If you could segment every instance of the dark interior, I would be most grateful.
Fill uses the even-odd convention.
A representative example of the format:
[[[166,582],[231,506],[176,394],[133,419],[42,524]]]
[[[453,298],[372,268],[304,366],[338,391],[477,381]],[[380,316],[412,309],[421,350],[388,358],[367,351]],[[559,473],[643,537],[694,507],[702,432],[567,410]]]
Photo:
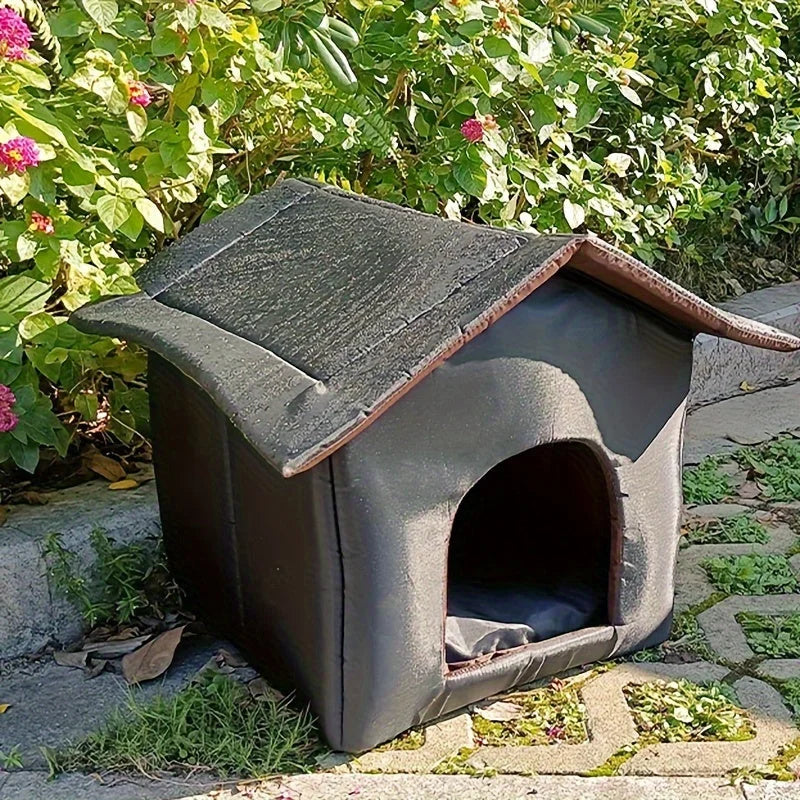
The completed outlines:
[[[453,523],[448,558],[448,612],[446,628],[446,659],[451,668],[504,651],[594,625],[607,624],[613,525],[609,488],[601,463],[591,448],[581,442],[563,442],[539,446],[516,455],[496,465],[469,490],[460,503]]]

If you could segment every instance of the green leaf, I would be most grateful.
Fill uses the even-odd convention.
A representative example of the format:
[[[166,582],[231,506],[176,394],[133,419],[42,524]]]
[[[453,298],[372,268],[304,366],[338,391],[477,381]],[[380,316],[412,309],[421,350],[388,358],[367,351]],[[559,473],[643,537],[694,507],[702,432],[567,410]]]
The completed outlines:
[[[62,167],[61,176],[64,183],[70,192],[76,196],[86,199],[90,199],[95,187],[95,173],[84,169],[72,161],[67,161]]]
[[[453,169],[453,175],[458,184],[464,191],[473,196],[480,197],[483,193],[487,185],[486,166],[482,161],[463,161],[456,164]]]
[[[51,291],[48,284],[33,279],[25,275],[16,275],[0,279],[0,312],[15,315],[26,315],[33,312],[43,310]]]
[[[640,107],[642,104],[641,99],[636,91],[628,85],[619,84],[618,87],[621,94],[631,102]]]
[[[83,6],[88,15],[96,22],[98,26],[104,29],[108,28],[113,23],[117,16],[119,11],[117,3],[113,0],[83,0]]]
[[[571,229],[575,229],[584,223],[585,213],[583,208],[580,204],[574,203],[566,197],[563,202],[563,212],[566,220]]]
[[[39,461],[39,445],[30,443],[23,444],[13,439],[9,447],[9,452],[14,463],[21,469],[29,473],[34,473]],[[8,434],[0,434],[2,436]]]
[[[27,231],[18,237],[16,245],[17,254],[20,261],[24,261],[33,258],[38,248],[38,243],[35,237]]]
[[[31,177],[28,171],[20,173],[14,172],[7,172],[0,175],[0,190],[7,198],[13,207],[22,201],[29,191],[31,181]]]
[[[25,340],[30,340],[57,324],[52,315],[44,311],[40,311],[29,315],[22,320],[19,325],[19,333]]]
[[[154,55],[159,57],[174,55],[183,51],[184,46],[180,36],[176,31],[168,28],[164,28],[156,33],[151,43],[151,50]]]
[[[282,6],[282,0],[252,0],[252,8],[254,12],[261,14],[269,13],[276,10]]]
[[[488,57],[492,59],[499,58],[509,55],[515,51],[508,40],[504,38],[492,35],[488,37],[484,40],[483,47],[484,51]]]
[[[144,197],[136,199],[134,203],[136,208],[150,227],[161,233],[165,233],[164,220],[161,212],[156,204],[148,198]]]
[[[552,98],[544,94],[538,94],[531,97],[530,102],[530,106],[532,113],[532,123],[537,131],[547,125],[554,124],[559,118],[558,110]]]
[[[100,197],[96,204],[96,210],[101,220],[111,232],[118,230],[130,216],[132,209],[130,202],[118,196],[107,194]]]
[[[479,66],[476,65],[469,68],[469,75],[472,80],[485,95],[490,96],[491,94],[491,88],[489,78],[486,70]]]

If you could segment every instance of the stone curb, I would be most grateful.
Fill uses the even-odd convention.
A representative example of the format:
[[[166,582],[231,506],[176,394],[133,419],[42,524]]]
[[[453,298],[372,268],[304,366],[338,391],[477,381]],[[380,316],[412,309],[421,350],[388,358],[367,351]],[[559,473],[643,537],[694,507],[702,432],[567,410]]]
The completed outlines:
[[[385,800],[530,800],[535,797],[544,800],[800,800],[800,785],[773,781],[734,786],[715,778],[676,778],[620,777],[586,778],[567,776],[501,776],[478,779],[466,776],[364,775],[342,775],[320,774],[289,777],[215,791],[203,785],[202,780],[180,782],[148,781],[133,778],[101,783],[95,776],[68,775],[49,782],[46,773],[16,772],[9,775],[0,774],[0,790],[3,800],[179,800],[234,800],[245,797],[251,800]]]
[[[782,523],[774,524],[764,523],[770,539],[766,543],[720,544],[704,544],[692,545],[679,551],[676,572],[675,612],[680,612],[701,602],[716,591],[710,581],[701,563],[707,559],[716,556],[759,554],[785,554],[789,548],[797,542],[798,538],[788,525]],[[799,565],[793,558],[789,560],[797,573]],[[795,595],[795,602],[800,606],[800,596]]]
[[[700,334],[695,341],[693,376],[689,402],[691,408],[742,394],[740,387],[743,382],[760,389],[778,385],[800,377],[800,352],[791,354],[771,352]],[[800,280],[750,293],[721,305],[726,309],[758,320],[795,334],[800,334]]]
[[[81,630],[80,614],[61,598],[49,581],[42,552],[46,536],[52,532],[62,533],[65,547],[76,553],[80,570],[88,569],[94,558],[89,542],[89,534],[96,528],[106,529],[116,542],[142,541],[159,535],[160,527],[154,482],[149,482],[131,491],[109,491],[105,482],[95,481],[77,487],[48,495],[49,502],[43,506],[11,505],[6,523],[0,528],[0,658],[12,658],[36,651],[52,640],[67,641],[78,636]]]

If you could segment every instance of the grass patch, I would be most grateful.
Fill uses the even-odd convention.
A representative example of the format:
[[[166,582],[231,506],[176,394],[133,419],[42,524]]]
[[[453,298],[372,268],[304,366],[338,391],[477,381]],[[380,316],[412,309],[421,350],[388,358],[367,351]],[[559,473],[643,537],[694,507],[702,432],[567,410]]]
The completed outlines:
[[[748,643],[753,651],[757,654],[777,658],[800,658],[800,613],[795,613],[784,615],[761,615],[743,612],[736,617],[744,632]]]
[[[88,575],[79,574],[77,554],[65,547],[60,533],[50,533],[45,540],[44,553],[47,560],[49,574],[57,591],[79,610],[89,627],[102,623],[126,623],[139,613],[161,618],[166,612],[179,609],[181,597],[180,591],[169,573],[161,542],[118,544],[103,529],[94,529],[90,535],[90,543],[95,555],[94,565]]]
[[[752,721],[735,703],[735,697],[728,685],[715,682],[702,685],[685,680],[668,682],[658,681],[625,687],[624,693],[637,728],[643,738],[649,742],[739,741],[753,738],[755,731]]]
[[[564,743],[573,744],[585,741],[587,737],[584,708],[579,695],[577,687],[556,685],[510,695],[503,699],[522,707],[524,711],[519,718],[500,722],[488,720],[478,714],[473,714],[473,730],[483,743],[492,746],[510,746]]]
[[[399,750],[404,751],[420,749],[424,744],[426,739],[424,729],[417,729],[415,728],[407,731],[399,736],[375,749],[377,751],[394,751]]]
[[[771,500],[787,501],[800,500],[800,440],[792,437],[783,437],[757,447],[740,449],[735,455],[736,460],[743,466],[752,470],[764,494]]]
[[[125,709],[115,713],[101,729],[75,744],[61,750],[45,752],[52,775],[68,771],[138,771],[149,774],[167,771],[180,773],[200,769],[222,776],[261,777],[276,773],[309,771],[314,765],[314,755],[322,751],[309,713],[296,711],[285,703],[268,697],[254,699],[245,687],[224,675],[206,673],[172,698],[156,697],[142,702],[132,693]]]
[[[711,504],[720,502],[731,494],[732,489],[729,477],[719,470],[719,459],[715,457],[706,457],[698,466],[686,469],[683,473],[683,489],[684,501],[688,504]]]
[[[681,546],[708,544],[749,543],[766,543],[769,538],[767,531],[763,524],[747,514],[741,514],[733,517],[711,521],[689,531],[682,537]]]
[[[798,591],[798,581],[786,556],[775,554],[764,555],[758,554],[714,557],[703,562],[703,566],[709,578],[716,588],[725,593],[741,595],[761,595],[790,593]]]

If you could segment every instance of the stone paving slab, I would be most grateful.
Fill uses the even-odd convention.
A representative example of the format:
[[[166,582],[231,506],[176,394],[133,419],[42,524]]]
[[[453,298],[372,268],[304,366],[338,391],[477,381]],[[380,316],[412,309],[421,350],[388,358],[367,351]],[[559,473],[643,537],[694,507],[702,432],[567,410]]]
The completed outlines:
[[[763,615],[780,615],[800,611],[800,593],[779,595],[747,596],[730,596],[698,615],[697,619],[705,635],[709,645],[721,658],[734,663],[742,663],[753,659],[756,655],[747,642],[746,637],[736,618],[739,613],[748,612]],[[780,659],[784,662],[796,662],[800,666],[800,659]]]
[[[800,383],[788,385],[731,398],[720,403],[696,409],[687,419],[684,447],[684,464],[697,464],[708,454],[730,452],[740,448],[738,441],[766,441],[784,432],[800,429]]]
[[[569,776],[501,776],[479,779],[466,776],[406,775],[339,775],[323,774],[298,776],[259,783],[209,789],[202,777],[188,781],[153,781],[126,777],[103,783],[90,776],[69,775],[50,781],[42,772],[19,772],[0,778],[0,799],[11,800],[529,800],[536,798],[543,800],[800,800],[800,785],[764,782],[754,786],[734,786],[718,779],[698,778],[632,778],[628,777],[584,778]]]
[[[462,713],[455,716],[426,727],[424,744],[419,748],[411,750],[382,750],[368,752],[354,760],[347,766],[354,771],[359,772],[407,773],[412,774],[429,772],[443,760],[464,748],[473,746],[472,728],[469,714]]]
[[[731,770],[764,768],[770,759],[776,756],[781,747],[797,738],[798,732],[778,692],[767,683],[745,676],[732,684],[740,705],[748,711],[754,723],[756,734],[754,738],[746,741],[654,744],[643,749],[621,767],[621,774],[636,775],[683,776],[723,775]],[[665,676],[672,672],[672,677],[684,677],[679,669],[661,671]]]
[[[63,745],[96,730],[114,710],[123,706],[130,691],[121,676],[105,672],[90,680],[86,680],[81,670],[58,666],[49,658],[39,664],[4,664],[0,677],[0,701],[11,705],[0,718],[0,751],[9,752],[15,745],[20,748],[25,768],[44,767],[45,761],[41,752],[42,747]],[[164,678],[149,682],[134,690],[139,696],[150,697],[158,693],[170,694],[179,690],[198,672],[221,646],[221,642],[199,637],[180,644],[172,666]]]
[[[766,523],[765,528],[769,537],[768,541],[764,543],[724,544],[704,544],[692,545],[679,551],[676,571],[675,610],[679,612],[698,604],[710,596],[715,590],[702,566],[702,562],[711,557],[723,555],[770,554],[784,554],[799,540],[788,525],[781,523],[774,524]],[[800,562],[789,561],[800,574]],[[800,595],[796,595],[796,602],[800,605]]]

